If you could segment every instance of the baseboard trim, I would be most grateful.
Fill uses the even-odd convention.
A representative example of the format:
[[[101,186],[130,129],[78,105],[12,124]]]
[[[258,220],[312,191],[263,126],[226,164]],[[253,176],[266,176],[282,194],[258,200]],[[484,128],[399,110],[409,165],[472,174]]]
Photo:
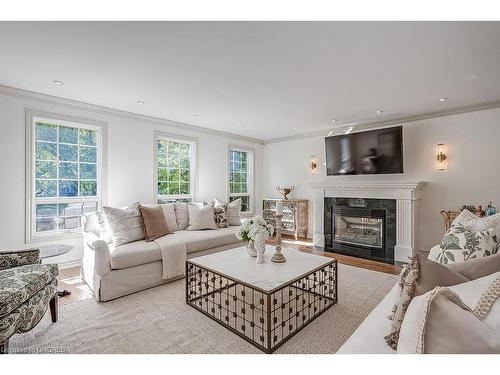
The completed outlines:
[[[82,266],[82,261],[80,260],[76,260],[78,261],[73,261],[61,263],[58,263],[59,270],[63,270],[71,268],[80,267]]]

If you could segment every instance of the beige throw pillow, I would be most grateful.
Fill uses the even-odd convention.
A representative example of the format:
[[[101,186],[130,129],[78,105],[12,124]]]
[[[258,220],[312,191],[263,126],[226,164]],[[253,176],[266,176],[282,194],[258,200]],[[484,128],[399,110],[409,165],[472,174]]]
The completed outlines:
[[[177,223],[177,221],[175,211],[175,206],[172,202],[167,204],[160,204],[160,205],[162,209],[168,226],[170,230],[175,231],[179,230]]]
[[[104,212],[104,210],[101,210],[97,212],[97,216],[99,227],[99,238],[103,240],[107,243],[113,243],[113,239],[111,230],[106,220],[106,216]],[[122,209],[126,209],[125,210],[131,207],[137,206],[141,203],[139,202],[135,202],[128,206],[119,207]]]
[[[115,247],[117,247],[130,242],[141,240],[145,238],[141,216],[137,205],[134,204],[126,209],[116,208],[106,206],[102,207],[106,216],[106,221],[111,231]]]
[[[184,203],[175,203],[174,206],[178,230],[186,230],[189,224],[188,204]]]
[[[398,348],[398,354],[423,353],[461,354],[472,353],[500,353],[500,303],[498,299],[500,295],[500,272],[479,279],[447,288],[438,287],[421,296],[414,298],[409,307],[401,330]]]
[[[199,205],[188,204],[189,220],[189,224],[186,230],[191,231],[195,230],[214,229],[218,229],[214,219],[214,208],[212,204],[203,207],[197,206]]]
[[[146,206],[140,205],[139,208],[143,222],[145,235],[145,240],[148,242],[152,241],[160,237],[173,233],[170,229],[168,225],[162,208],[158,205]]]

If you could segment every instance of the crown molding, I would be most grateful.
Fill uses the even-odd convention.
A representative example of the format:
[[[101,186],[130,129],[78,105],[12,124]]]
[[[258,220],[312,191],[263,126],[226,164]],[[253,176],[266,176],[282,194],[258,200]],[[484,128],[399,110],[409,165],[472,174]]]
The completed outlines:
[[[97,113],[111,115],[129,119],[145,121],[184,130],[225,137],[242,141],[263,145],[264,140],[232,133],[179,122],[157,117],[140,114],[112,108],[69,99],[36,92],[3,85],[0,85],[0,95],[8,96],[36,101],[40,103],[55,105],[67,108],[87,111]]]
[[[392,125],[418,121],[427,119],[443,117],[453,115],[480,111],[492,109],[500,108],[500,100],[495,101],[466,106],[458,107],[454,109],[443,111],[430,112],[411,116],[399,117],[381,121],[368,122],[356,125],[349,125],[341,126],[334,128],[339,132],[336,134],[342,134],[342,129],[346,127],[353,126],[353,133],[365,130],[369,130],[386,127]],[[333,129],[331,128],[307,133],[307,136],[303,134],[274,138],[269,140],[265,140],[264,144],[276,143],[321,136],[326,136],[327,133]]]

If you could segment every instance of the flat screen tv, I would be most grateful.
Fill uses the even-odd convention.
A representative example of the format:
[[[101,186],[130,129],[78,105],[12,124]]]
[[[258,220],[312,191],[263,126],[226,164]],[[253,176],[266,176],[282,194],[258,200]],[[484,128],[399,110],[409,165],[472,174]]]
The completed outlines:
[[[332,136],[325,138],[327,175],[385,174],[403,173],[403,160],[402,127],[397,127],[387,128],[370,131]]]

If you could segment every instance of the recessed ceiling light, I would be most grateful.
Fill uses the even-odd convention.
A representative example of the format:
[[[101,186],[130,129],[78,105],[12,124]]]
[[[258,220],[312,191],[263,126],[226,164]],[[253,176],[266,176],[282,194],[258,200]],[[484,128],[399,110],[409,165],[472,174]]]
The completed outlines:
[[[137,100],[137,104],[142,105],[146,103],[142,100]]]
[[[333,131],[330,131],[328,134],[328,136],[331,136],[333,133]]]
[[[332,119],[331,122],[334,123],[338,120],[335,119]]]
[[[199,117],[199,115],[198,114],[194,114],[191,116],[195,119]]]
[[[444,102],[448,100],[448,98],[444,97],[443,97],[439,99],[440,102]]]
[[[63,85],[64,83],[63,81],[57,80],[53,80],[52,82],[57,85]]]
[[[240,129],[244,129],[244,126],[242,125],[239,126]]]
[[[376,113],[379,114],[383,113],[383,110],[377,110]]]
[[[307,137],[308,135],[308,133],[305,133],[304,136]]]
[[[293,130],[297,130],[297,127],[293,127]]]

